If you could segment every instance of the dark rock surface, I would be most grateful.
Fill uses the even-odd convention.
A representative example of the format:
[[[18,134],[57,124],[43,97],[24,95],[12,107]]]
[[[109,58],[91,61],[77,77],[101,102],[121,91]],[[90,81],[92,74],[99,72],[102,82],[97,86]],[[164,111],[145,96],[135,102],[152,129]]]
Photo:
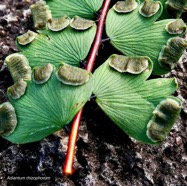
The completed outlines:
[[[54,135],[52,135],[40,142],[22,145],[14,145],[0,137],[0,186],[10,186],[26,186],[30,185],[35,186],[46,186],[50,185],[59,186],[136,186],[147,186],[151,185],[166,186],[183,186],[187,185],[187,95],[187,53],[185,53],[180,63],[168,76],[176,77],[179,83],[179,90],[174,94],[183,100],[183,108],[180,117],[170,133],[169,137],[160,146],[151,146],[142,144],[131,139],[111,122],[99,108],[92,102],[88,103],[85,108],[80,130],[75,161],[75,166],[78,168],[74,175],[68,178],[62,176],[62,167],[64,162],[68,139],[68,135],[65,131],[61,131]],[[12,80],[8,71],[3,62],[6,56],[17,51],[15,43],[15,38],[29,29],[33,30],[29,7],[35,0],[1,0],[0,3],[0,94],[0,103],[6,102],[6,88],[12,84]],[[102,53],[107,53],[107,46],[103,49]]]

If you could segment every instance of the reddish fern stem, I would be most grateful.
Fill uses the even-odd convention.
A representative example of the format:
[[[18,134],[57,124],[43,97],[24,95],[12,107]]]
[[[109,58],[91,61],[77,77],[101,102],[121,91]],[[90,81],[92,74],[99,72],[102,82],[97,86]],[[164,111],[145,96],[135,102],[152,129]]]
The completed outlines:
[[[66,175],[72,175],[74,171],[73,167],[73,163],[75,151],[76,142],[78,134],[81,118],[83,110],[82,108],[76,115],[73,120],[72,123],[72,127],[70,133],[68,144],[68,147],[65,161],[63,170],[63,174]]]
[[[64,165],[63,172],[64,175],[72,175],[74,171],[73,167],[73,163],[75,151],[76,142],[78,134],[83,109],[81,109],[74,118],[72,122],[72,127],[70,133],[68,145],[68,148]],[[86,68],[86,70],[91,72],[93,69],[96,58],[97,57],[99,48],[102,42],[102,35],[104,27],[105,19],[106,19],[106,15],[108,11],[111,0],[105,0],[102,7],[101,13],[99,19],[97,28],[97,32],[90,52],[88,58],[88,62]]]
[[[95,37],[94,42],[91,49],[90,54],[88,58],[88,62],[86,67],[86,71],[87,70],[91,72],[93,69],[94,64],[98,53],[99,48],[102,42],[102,35],[104,27],[104,26],[106,15],[108,11],[111,0],[105,0],[104,5],[103,3],[103,7],[101,11],[100,17],[98,22],[97,33]]]

